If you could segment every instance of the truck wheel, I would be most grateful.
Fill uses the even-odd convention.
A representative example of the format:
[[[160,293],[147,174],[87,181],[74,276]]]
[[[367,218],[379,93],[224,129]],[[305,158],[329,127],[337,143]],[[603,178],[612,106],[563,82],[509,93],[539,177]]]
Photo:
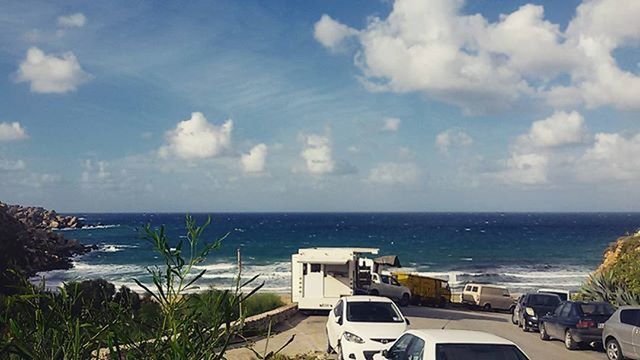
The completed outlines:
[[[492,307],[491,308],[491,304],[488,303],[484,305],[482,309],[485,311],[491,311]]]
[[[570,328],[565,331],[565,340],[564,338],[565,345],[568,350],[574,350],[578,349],[579,345],[574,339],[573,339]]]
[[[401,299],[400,300],[399,305],[405,307],[403,306],[408,306],[410,301],[410,297],[409,294],[405,294],[407,293],[403,294]]]
[[[446,308],[447,306],[447,300],[444,298],[440,298],[440,300],[438,306],[441,308]]]

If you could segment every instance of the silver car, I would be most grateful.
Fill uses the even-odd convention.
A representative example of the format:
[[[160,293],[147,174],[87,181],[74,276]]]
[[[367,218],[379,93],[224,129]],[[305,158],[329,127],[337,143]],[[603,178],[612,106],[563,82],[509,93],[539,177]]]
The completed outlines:
[[[631,359],[640,360],[640,306],[626,306],[618,309],[604,325],[602,339],[608,359],[612,360]]]

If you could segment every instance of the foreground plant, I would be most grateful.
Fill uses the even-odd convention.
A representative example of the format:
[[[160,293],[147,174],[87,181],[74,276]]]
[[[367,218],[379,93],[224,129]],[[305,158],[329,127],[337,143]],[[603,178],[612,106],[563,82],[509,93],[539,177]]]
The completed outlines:
[[[205,274],[206,270],[194,272],[196,266],[204,261],[209,253],[219,247],[228,234],[212,242],[201,243],[200,238],[210,222],[209,218],[203,226],[197,226],[193,218],[187,215],[186,224],[186,239],[180,238],[173,248],[163,226],[156,230],[147,225],[144,230],[155,249],[161,256],[164,266],[147,268],[154,285],[151,289],[138,280],[134,280],[150,296],[159,303],[162,313],[162,320],[158,327],[153,340],[145,341],[135,341],[125,347],[117,346],[121,342],[117,340],[111,350],[130,358],[181,359],[222,359],[231,341],[240,335],[244,324],[244,317],[238,310],[245,301],[261,288],[262,284],[245,293],[243,290],[255,280],[256,276],[243,283],[238,273],[234,288],[207,293],[207,296],[186,296],[191,291],[197,289],[197,282]]]

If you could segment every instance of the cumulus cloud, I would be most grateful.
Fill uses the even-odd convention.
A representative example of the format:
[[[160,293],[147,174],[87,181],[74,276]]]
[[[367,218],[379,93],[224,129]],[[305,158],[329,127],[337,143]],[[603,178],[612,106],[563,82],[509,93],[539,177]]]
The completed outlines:
[[[314,36],[316,40],[329,49],[333,51],[338,50],[345,39],[358,33],[357,31],[336,21],[329,16],[325,14],[321,16],[320,20],[315,23],[314,28]]]
[[[473,143],[473,139],[465,132],[459,129],[449,129],[439,133],[436,137],[435,144],[439,151],[444,154],[448,154],[451,147],[452,148],[458,148],[471,146]]]
[[[261,173],[265,171],[265,166],[268,149],[267,145],[261,143],[255,146],[250,150],[248,154],[243,154],[241,157],[241,162],[245,173]]]
[[[522,154],[514,152],[506,162],[506,169],[498,174],[498,177],[504,182],[509,184],[532,185],[537,185],[546,184],[548,181],[548,175],[549,159],[545,154],[531,153]]]
[[[627,137],[621,135],[616,133],[599,133],[595,135],[595,142],[578,161],[577,166],[577,174],[579,179],[587,181],[603,180],[607,181],[612,180],[640,180],[640,144],[640,133]]]
[[[367,178],[367,182],[390,185],[399,184],[407,185],[416,183],[419,179],[421,173],[419,167],[413,163],[406,163],[385,162],[377,164],[374,168],[371,169]]]
[[[14,122],[10,123],[2,122],[0,125],[0,141],[13,141],[27,139],[28,135],[25,129],[18,122]]]
[[[385,118],[383,121],[382,131],[396,132],[398,131],[401,123],[401,120],[398,118]]]
[[[20,65],[15,78],[15,82],[29,82],[31,91],[38,93],[64,93],[76,90],[79,85],[89,80],[91,76],[82,69],[75,55],[71,52],[67,52],[60,55],[45,54],[43,51],[36,47],[32,47],[27,52],[26,57]]]
[[[233,121],[230,119],[220,126],[209,123],[203,114],[199,112],[193,112],[190,119],[179,122],[176,128],[165,133],[166,144],[159,149],[159,155],[164,158],[174,156],[184,159],[202,159],[215,157],[220,155],[231,147],[231,136],[233,128]]]
[[[86,22],[86,18],[84,14],[80,13],[71,14],[58,17],[57,21],[59,26],[68,28],[79,27],[83,27]]]
[[[564,33],[558,25],[544,19],[544,7],[528,4],[491,22],[479,14],[465,15],[462,10],[463,0],[396,0],[387,18],[371,17],[367,27],[360,31],[348,27],[324,15],[315,26],[330,24],[332,29],[340,29],[340,34],[351,34],[358,39],[359,49],[355,57],[355,65],[362,70],[361,80],[370,91],[422,92],[433,98],[462,107],[466,112],[489,111],[504,108],[523,98],[545,98],[555,106],[566,106],[584,103],[590,107],[608,105],[628,109],[640,109],[640,76],[619,68],[612,54],[616,48],[637,45],[640,35],[636,19],[640,18],[640,1],[620,6],[619,0],[585,0]],[[332,50],[338,40],[330,41],[318,41]],[[570,79],[569,84],[559,85],[560,80]],[[335,40],[346,36],[335,36]]]
[[[335,171],[336,167],[332,154],[332,146],[331,141],[328,136],[324,136],[315,134],[312,134],[304,136],[304,146],[300,155],[304,161],[308,172],[315,175],[329,174]]]
[[[533,122],[528,133],[519,137],[518,142],[519,146],[524,147],[530,147],[543,148],[582,144],[589,141],[590,137],[585,125],[583,116],[575,111],[569,112],[560,111],[554,113],[546,119]]]

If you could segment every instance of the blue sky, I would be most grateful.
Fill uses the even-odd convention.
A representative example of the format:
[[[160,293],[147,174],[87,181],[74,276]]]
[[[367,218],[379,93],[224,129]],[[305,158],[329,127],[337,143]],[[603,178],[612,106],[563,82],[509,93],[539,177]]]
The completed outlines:
[[[227,1],[153,2],[28,1],[0,3],[0,90],[0,201],[53,207],[63,211],[637,211],[640,194],[640,40],[640,5],[616,0],[550,1],[499,1],[400,0],[394,1],[305,1],[235,2]]]

